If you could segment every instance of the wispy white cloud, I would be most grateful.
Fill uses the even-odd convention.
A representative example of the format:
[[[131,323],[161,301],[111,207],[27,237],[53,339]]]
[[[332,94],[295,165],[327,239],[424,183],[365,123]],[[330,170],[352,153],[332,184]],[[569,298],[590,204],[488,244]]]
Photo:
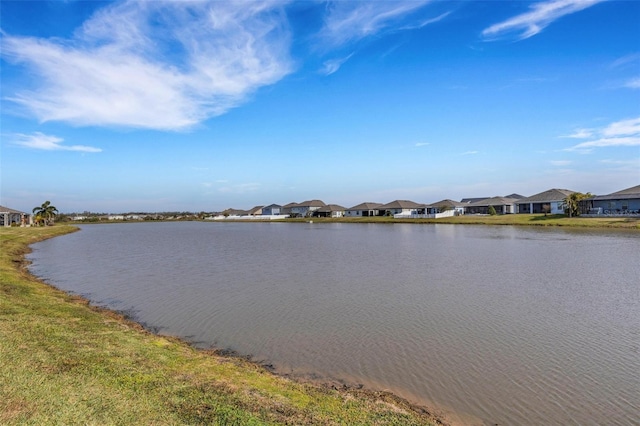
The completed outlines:
[[[403,18],[423,7],[431,0],[418,0],[412,1],[375,2],[343,1],[332,2],[328,7],[328,12],[323,27],[320,32],[320,38],[331,47],[338,47],[350,42],[354,42],[375,34],[399,22]],[[438,20],[445,19],[442,15]],[[426,25],[430,22],[425,22],[422,26]]]
[[[330,75],[338,71],[341,66],[353,56],[353,53],[345,57],[334,59],[328,60],[323,63],[323,68],[319,71],[325,75]]]
[[[400,29],[405,30],[410,30],[422,28],[426,26],[443,20],[447,17],[453,12],[450,11],[448,12],[443,13],[436,17],[423,20],[415,24],[406,25],[400,28]]]
[[[415,143],[415,147],[421,147],[430,145],[430,143],[428,142],[417,142],[419,143]]]
[[[472,150],[468,151],[461,153],[461,155],[475,155],[479,153],[480,152],[475,150]]]
[[[626,55],[617,59],[610,64],[608,68],[625,68],[629,66],[634,66],[640,62],[640,53],[631,53],[633,54]]]
[[[2,53],[7,59],[23,64],[38,77],[38,84],[7,97],[43,121],[62,121],[77,125],[121,126],[167,130],[184,129],[239,105],[256,89],[276,82],[292,71],[289,49],[291,36],[281,2],[275,0],[262,2],[196,2],[128,1],[109,6],[97,13],[77,30],[73,39],[66,40],[2,35]]]
[[[539,33],[554,21],[566,15],[574,13],[583,10],[605,0],[548,0],[546,1],[533,3],[530,7],[530,11],[513,17],[504,21],[486,28],[482,33],[483,38],[490,40],[505,36],[510,36],[515,35],[515,38],[522,40],[533,36]]]
[[[625,82],[624,87],[634,89],[640,89],[640,77],[635,77],[637,78],[633,78]]]
[[[550,164],[554,166],[566,166],[572,163],[572,161],[568,160],[554,160],[550,161]]]
[[[590,152],[595,148],[619,146],[640,146],[640,117],[636,118],[623,120],[612,123],[605,127],[600,129],[594,129],[592,137],[596,139],[583,142],[565,149],[565,151],[576,151],[584,153]]]
[[[576,129],[572,134],[564,136],[561,137],[565,138],[585,139],[588,138],[593,137],[594,133],[594,129],[590,129],[580,128],[581,129]]]
[[[46,135],[40,132],[36,132],[32,134],[17,134],[13,135],[13,143],[26,148],[50,151],[69,151],[88,152],[93,153],[102,152],[102,149],[94,147],[81,145],[63,145],[62,143],[65,139],[50,135]]]

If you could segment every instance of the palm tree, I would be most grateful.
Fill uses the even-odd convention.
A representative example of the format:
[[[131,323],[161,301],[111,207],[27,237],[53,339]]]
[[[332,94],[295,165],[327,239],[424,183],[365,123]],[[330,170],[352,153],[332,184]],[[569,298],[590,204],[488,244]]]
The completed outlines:
[[[40,206],[33,209],[32,213],[38,217],[43,221],[45,225],[52,224],[56,215],[58,214],[58,210],[55,206],[51,205],[50,201],[47,201]]]
[[[575,192],[570,195],[563,200],[565,212],[570,217],[579,216],[580,212],[580,205],[583,200],[594,196],[588,192],[585,194],[579,192]]]

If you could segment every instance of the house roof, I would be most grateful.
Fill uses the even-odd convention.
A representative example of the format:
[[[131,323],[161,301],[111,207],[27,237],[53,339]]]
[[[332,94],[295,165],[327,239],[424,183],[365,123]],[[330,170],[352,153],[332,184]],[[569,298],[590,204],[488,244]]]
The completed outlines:
[[[381,203],[371,202],[366,202],[359,204],[348,209],[346,210],[376,210],[382,205]]]
[[[535,203],[548,202],[561,201],[577,191],[573,191],[565,189],[557,189],[553,188],[526,198],[519,199],[517,203]]]
[[[514,198],[501,197],[498,196],[489,198],[470,204],[470,206],[478,207],[494,205],[507,205],[516,203],[518,200]]]
[[[288,208],[295,207],[299,206],[299,204],[295,202],[290,202],[292,203],[285,204],[285,205],[281,207],[284,208]]]
[[[466,204],[475,203],[489,198],[491,197],[477,197],[475,198],[464,198],[459,202]]]
[[[506,195],[505,198],[511,198],[520,199],[525,198],[524,196],[516,193],[512,193],[514,194]]]
[[[466,205],[465,203],[459,202],[449,199],[445,199],[428,205],[430,207],[461,207]]]
[[[322,207],[317,210],[318,212],[327,213],[339,211],[345,211],[346,209],[342,206],[335,204],[329,204]]]
[[[262,212],[263,206],[256,206],[254,207],[248,211],[249,216],[250,215],[254,215]]]
[[[231,208],[229,208],[220,213],[223,213],[221,214],[233,215],[237,215],[239,216],[248,214],[248,211],[244,210],[235,209]]]
[[[423,204],[418,204],[412,201],[408,200],[396,200],[378,207],[379,210],[394,209],[402,209],[421,208],[426,206]]]
[[[297,207],[322,207],[326,205],[323,201],[314,199],[315,200],[309,200],[302,202],[297,205]]]
[[[607,195],[597,196],[592,199],[596,200],[603,200],[626,199],[633,199],[640,198],[640,185],[632,187],[616,192]]]
[[[0,213],[13,213],[26,214],[26,213],[21,211],[9,208],[2,206],[0,206]]]
[[[267,209],[269,208],[273,209],[274,208],[278,208],[282,207],[281,205],[277,204],[270,204],[270,205],[263,207],[263,209]]]

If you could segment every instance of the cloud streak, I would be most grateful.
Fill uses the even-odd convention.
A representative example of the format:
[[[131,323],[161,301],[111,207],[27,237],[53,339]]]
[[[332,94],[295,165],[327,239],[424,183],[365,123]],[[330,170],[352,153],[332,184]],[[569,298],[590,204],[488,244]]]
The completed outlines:
[[[83,145],[62,145],[64,139],[50,135],[46,135],[40,132],[36,132],[30,135],[26,134],[15,134],[13,144],[23,147],[33,149],[51,151],[71,151],[95,153],[102,152],[102,149]]]
[[[595,138],[595,139],[583,142],[565,149],[565,151],[576,151],[585,153],[589,153],[596,148],[619,146],[640,146],[640,117],[631,119],[623,120],[612,123],[601,129],[594,129],[592,133],[585,134],[585,138]]]
[[[530,6],[530,11],[516,16],[494,25],[487,28],[482,32],[482,36],[487,40],[491,40],[503,37],[515,35],[515,38],[521,40],[531,37],[539,33],[554,21],[567,15],[583,10],[603,1],[604,0],[550,0],[542,2],[535,3]]]
[[[333,2],[328,6],[328,12],[319,35],[322,40],[332,48],[338,47],[348,43],[360,40],[377,33],[397,23],[403,18],[415,12],[431,1],[428,0],[414,1],[374,2],[341,1]],[[447,15],[441,16],[433,20],[420,23],[409,28],[418,28],[433,22],[437,22]]]
[[[127,1],[102,9],[86,22],[71,40],[48,39],[2,35],[3,54],[7,59],[22,64],[39,77],[41,83],[8,97],[42,121],[60,121],[78,125],[118,126],[164,130],[182,130],[211,117],[222,114],[246,101],[247,97],[259,88],[276,82],[293,70],[289,56],[290,36],[281,2],[149,2]]]

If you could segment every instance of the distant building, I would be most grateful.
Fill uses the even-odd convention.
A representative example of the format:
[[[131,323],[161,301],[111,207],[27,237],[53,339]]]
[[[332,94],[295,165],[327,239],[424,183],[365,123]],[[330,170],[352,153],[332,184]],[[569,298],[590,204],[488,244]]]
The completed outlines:
[[[364,202],[345,210],[345,217],[364,217],[379,216],[381,215],[380,208],[383,204],[382,203],[368,202]]]
[[[518,200],[514,198],[500,197],[492,197],[476,202],[468,204],[465,209],[467,214],[489,214],[490,207],[494,208],[497,214],[510,214],[516,212],[516,203]]]
[[[383,205],[378,208],[385,215],[389,215],[393,216],[398,215],[407,215],[425,214],[425,204],[419,204],[409,200],[396,200],[389,203]]]
[[[327,217],[336,218],[343,217],[345,213],[345,208],[339,205],[333,204],[328,204],[316,210],[312,215],[319,217]]]
[[[262,215],[280,215],[282,206],[281,206],[277,204],[272,204],[262,208]]]
[[[32,215],[21,211],[2,206],[0,206],[0,226],[9,227],[15,224],[17,226],[30,226],[32,223]]]
[[[575,191],[564,189],[550,189],[548,190],[529,197],[519,199],[517,202],[518,213],[524,214],[539,213],[562,214],[564,213],[564,199],[577,191]]]
[[[606,195],[596,196],[588,200],[590,202],[592,210],[595,210],[601,214],[627,215],[629,214],[636,215],[640,214],[640,184],[623,190]]]

